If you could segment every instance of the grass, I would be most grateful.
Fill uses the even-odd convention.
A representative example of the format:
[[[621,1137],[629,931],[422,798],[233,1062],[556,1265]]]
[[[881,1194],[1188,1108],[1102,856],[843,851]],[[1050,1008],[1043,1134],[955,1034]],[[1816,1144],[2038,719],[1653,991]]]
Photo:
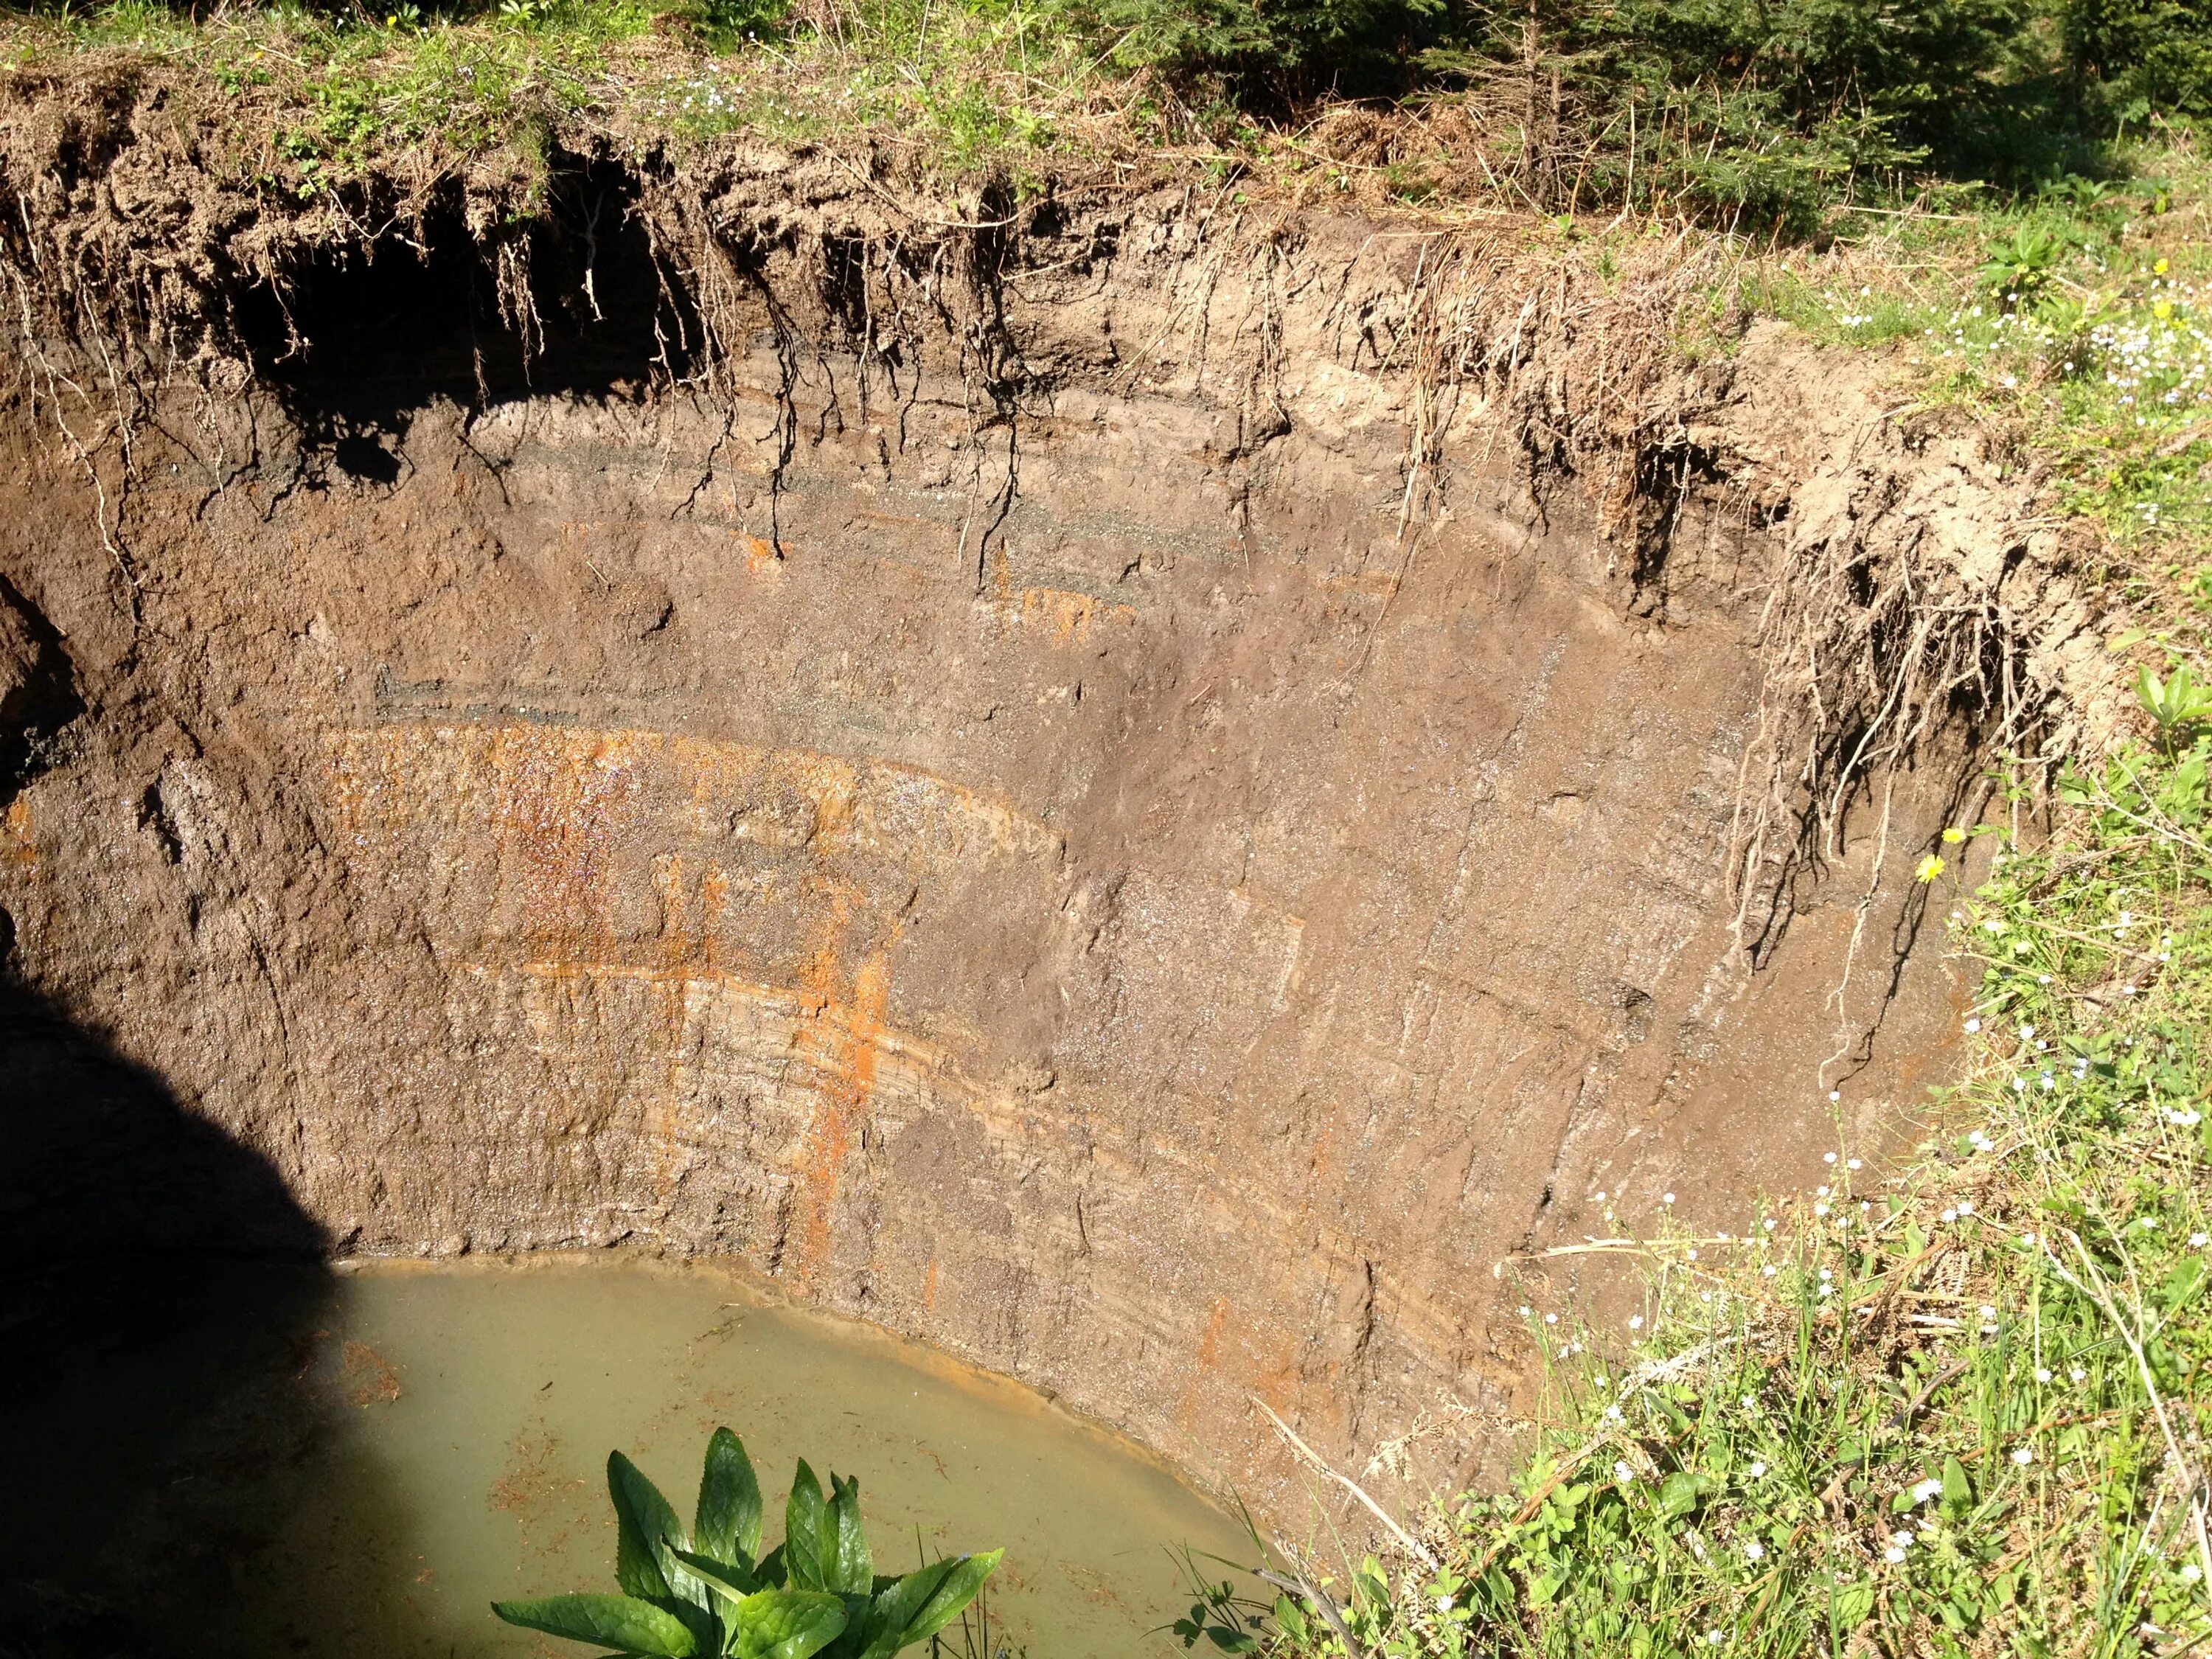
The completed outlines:
[[[252,139],[265,129],[276,137],[248,161],[274,181],[312,194],[337,177],[400,157],[448,163],[541,143],[548,131],[576,125],[678,147],[740,131],[784,143],[878,136],[921,152],[932,169],[959,173],[996,161],[1078,150],[1115,118],[1107,79],[1054,11],[1030,0],[872,0],[866,7],[825,4],[811,23],[788,18],[778,0],[501,0],[496,9],[426,14],[411,3],[392,11],[318,9],[292,3],[221,8],[200,21],[149,0],[118,0],[84,12],[66,5],[18,14],[0,24],[0,68],[36,70],[102,53],[179,72],[234,112],[216,125]]]
[[[216,138],[243,139],[255,177],[311,196],[351,173],[399,159],[443,165],[543,149],[548,134],[574,129],[674,149],[740,132],[787,144],[825,139],[890,148],[941,177],[997,167],[1035,179],[1048,163],[1179,161],[1193,169],[1254,179],[1291,198],[1368,210],[1530,214],[1549,195],[1531,191],[1524,95],[1477,76],[1445,77],[1396,107],[1325,99],[1263,117],[1241,106],[1220,76],[1180,75],[1145,59],[1146,26],[1108,28],[1091,0],[454,0],[453,4],[218,0],[204,16],[196,0],[40,0],[0,15],[0,70],[49,69],[100,54],[167,70],[175,85],[231,104],[232,115],[194,112]],[[1751,199],[1790,198],[1784,217],[1802,230],[1855,198],[1893,203],[1905,175],[1838,160],[1812,167],[1798,139],[1763,130],[1720,141],[1698,89],[1674,88],[1627,130],[1637,159],[1617,155],[1617,123],[1571,142],[1552,133],[1567,206],[1630,194],[1649,210],[1733,222]]]
[[[1980,975],[1964,1025],[1966,1073],[1896,1127],[1917,1150],[1888,1171],[1841,1142],[1818,1189],[1749,1210],[1734,1229],[1697,1234],[1674,1224],[1611,1251],[1634,1258],[1644,1301],[1625,1323],[1598,1329],[1532,1276],[1522,1310],[1544,1399],[1510,1491],[1439,1497],[1389,1551],[1360,1560],[1276,1562],[1272,1580],[1199,1580],[1185,1643],[1287,1655],[1836,1656],[2176,1656],[2212,1648],[2212,1551],[2204,1417],[2212,1398],[2212,696],[2203,690],[2212,596],[2211,171],[2183,134],[2136,155],[2142,186],[2069,186],[1982,212],[1881,217],[1829,249],[1756,254],[1683,325],[1688,349],[1725,349],[1714,319],[1747,303],[1835,349],[1888,352],[1905,403],[1984,423],[2058,512],[2096,526],[2105,570],[2144,624],[2112,642],[2138,659],[2142,736],[2090,767],[2006,758],[1997,821],[1954,825],[1917,872],[1949,900],[1950,945]],[[1987,879],[1969,891],[1959,876],[1976,846],[1991,851]],[[1598,1194],[1613,1231],[1631,1195]]]
[[[2125,563],[2172,553],[2202,561],[2207,531],[2203,472],[2212,450],[2212,172],[2188,134],[2133,153],[2138,176],[2113,186],[2071,178],[2016,204],[1940,218],[1913,216],[1796,271],[1783,258],[1760,275],[1755,302],[1822,341],[1864,347],[1905,346],[1917,359],[1914,390],[1923,406],[1954,408],[2007,426],[2024,458],[2051,477],[2054,505],[2094,525]]]

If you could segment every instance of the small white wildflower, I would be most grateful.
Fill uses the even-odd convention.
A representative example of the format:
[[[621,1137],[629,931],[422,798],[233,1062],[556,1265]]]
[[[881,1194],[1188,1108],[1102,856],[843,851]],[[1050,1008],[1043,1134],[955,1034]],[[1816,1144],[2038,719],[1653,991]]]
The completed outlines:
[[[1980,1304],[1978,1310],[1984,1319],[1995,1317],[1996,1310],[1992,1304]]]
[[[1557,1314],[1547,1312],[1544,1316],[1544,1322],[1547,1325],[1556,1325],[1559,1322]]]
[[[1885,1559],[1893,1565],[1901,1564],[1905,1559],[1905,1552],[1904,1548],[1895,1546],[1891,1546],[1884,1551]]]
[[[2180,1576],[2185,1582],[2194,1584],[2203,1578],[2203,1571],[2194,1561],[2185,1565],[2180,1571]]]
[[[1629,1484],[1633,1481],[1634,1476],[1632,1469],[1625,1461],[1616,1461],[1612,1471],[1616,1483]]]
[[[2049,1384],[2053,1379],[2053,1373],[2046,1368],[2038,1367],[2034,1373],[2036,1382],[2040,1384]]]
[[[1768,1218],[1762,1221],[1761,1225],[1764,1230],[1770,1232],[1775,1230],[1778,1224],[1773,1218]]]
[[[1675,1202],[1675,1194],[1670,1191],[1662,1194],[1662,1204],[1672,1206]]]
[[[1707,1645],[1718,1646],[1723,1644],[1725,1638],[1723,1632],[1717,1629],[1710,1629],[1706,1635]]]
[[[1762,1276],[1771,1279],[1777,1275],[1778,1270],[1776,1267],[1770,1263],[1761,1268]]]
[[[1965,1030],[1970,1034],[1978,1033],[1981,1028],[1981,1021],[1978,1018],[1969,1018],[1965,1023]]]
[[[1832,1166],[1837,1161],[1838,1155],[1833,1152],[1829,1152],[1824,1154],[1823,1162]]]
[[[1763,1545],[1757,1539],[1747,1540],[1744,1547],[1743,1553],[1747,1560],[1756,1562],[1763,1559],[1765,1552]]]
[[[1524,1317],[1530,1316],[1533,1311],[1532,1308],[1527,1304],[1522,1304],[1518,1310],[1519,1315]]]
[[[1763,1461],[1755,1461],[1749,1467],[1748,1473],[1753,1480],[1763,1478],[1766,1472],[1766,1466]]]
[[[2087,1380],[2087,1374],[2085,1370],[2075,1366],[2069,1370],[2069,1378],[2074,1383],[2078,1384]]]
[[[1970,1217],[1975,1213],[1975,1205],[1972,1200],[1962,1200],[1957,1206],[1958,1213],[1963,1217]]]
[[[2026,1444],[2014,1449],[2011,1454],[2011,1460],[2014,1465],[2024,1467],[2033,1463],[2034,1457],[2033,1449]]]
[[[1741,1397],[1740,1403],[1742,1407],[1747,1410],[1755,1409],[1756,1405],[1756,1399],[1754,1395],[1746,1395]]]
[[[1641,1328],[1644,1322],[1644,1316],[1639,1314],[1632,1316],[1628,1322],[1631,1330]]]
[[[1893,1535],[1893,1543],[1901,1549],[1909,1549],[1915,1540],[1915,1534],[1910,1530],[1899,1530]]]
[[[1863,1168],[1863,1160],[1855,1158],[1848,1160],[1846,1167],[1850,1170],[1855,1171]]]
[[[1941,1212],[1940,1219],[1945,1223],[1952,1223],[1957,1221],[1959,1212],[1954,1208],[1948,1208]]]
[[[2200,1231],[2193,1233],[2190,1236],[2189,1243],[2193,1248],[2202,1249],[2209,1243],[2212,1243],[2212,1236]]]

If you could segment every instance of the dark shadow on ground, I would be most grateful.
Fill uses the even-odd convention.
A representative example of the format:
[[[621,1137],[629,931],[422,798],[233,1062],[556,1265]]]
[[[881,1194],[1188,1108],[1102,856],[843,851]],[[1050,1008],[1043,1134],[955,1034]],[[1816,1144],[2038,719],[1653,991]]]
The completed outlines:
[[[343,1364],[317,1340],[337,1283],[320,1260],[325,1240],[265,1158],[185,1109],[157,1076],[129,1061],[38,995],[0,979],[0,1467],[8,1469],[8,1499],[0,1508],[0,1659],[185,1659],[202,1654],[356,1655],[346,1626],[363,1601],[403,1595],[398,1565],[367,1561],[330,1583],[301,1582],[274,1646],[245,1642],[232,1619],[243,1583],[281,1539],[353,1407]],[[371,1471],[348,1469],[363,1515],[390,1506]]]

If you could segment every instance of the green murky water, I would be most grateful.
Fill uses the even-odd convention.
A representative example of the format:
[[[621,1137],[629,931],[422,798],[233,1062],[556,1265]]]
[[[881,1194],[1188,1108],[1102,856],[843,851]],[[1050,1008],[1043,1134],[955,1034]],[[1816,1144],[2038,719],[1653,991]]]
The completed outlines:
[[[688,1515],[706,1437],[725,1422],[744,1437],[772,1493],[787,1489],[794,1458],[861,1476],[864,1511],[883,1571],[939,1553],[1006,1546],[990,1608],[1000,1641],[1034,1659],[1082,1659],[1174,1650],[1155,1630],[1180,1607],[1170,1545],[1238,1555],[1239,1531],[1224,1514],[1131,1448],[1022,1389],[868,1330],[763,1303],[735,1278],[710,1269],[558,1261],[523,1264],[368,1264],[334,1275],[304,1269],[228,1268],[148,1306],[149,1331],[53,1364],[0,1425],[0,1457],[28,1479],[28,1501],[0,1519],[0,1579],[12,1582],[14,1619],[46,1621],[52,1652],[90,1650],[127,1628],[174,1652],[458,1658],[563,1650],[490,1619],[492,1597],[611,1587],[615,1537],[602,1478],[606,1451],[626,1449]]]

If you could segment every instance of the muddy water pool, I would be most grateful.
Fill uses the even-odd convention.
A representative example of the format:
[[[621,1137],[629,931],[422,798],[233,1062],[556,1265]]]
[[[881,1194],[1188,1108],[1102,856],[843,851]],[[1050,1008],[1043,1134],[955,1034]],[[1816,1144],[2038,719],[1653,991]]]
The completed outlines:
[[[0,1574],[16,1620],[46,1620],[55,1652],[150,1636],[160,1651],[439,1657],[586,1651],[498,1626],[485,1607],[493,1597],[611,1588],[615,1535],[603,1480],[607,1450],[625,1449],[688,1516],[707,1437],[720,1423],[744,1437],[767,1487],[773,1540],[795,1458],[857,1475],[880,1571],[900,1570],[927,1554],[1006,1546],[990,1607],[1000,1644],[1036,1659],[1171,1653],[1177,1644],[1154,1632],[1181,1607],[1170,1546],[1244,1557],[1230,1516],[1133,1448],[1019,1388],[877,1333],[770,1304],[727,1273],[641,1263],[364,1263],[344,1271],[236,1267],[149,1299],[143,1336],[104,1342],[45,1370],[0,1422],[0,1455],[28,1480],[29,1501],[0,1521]]]

